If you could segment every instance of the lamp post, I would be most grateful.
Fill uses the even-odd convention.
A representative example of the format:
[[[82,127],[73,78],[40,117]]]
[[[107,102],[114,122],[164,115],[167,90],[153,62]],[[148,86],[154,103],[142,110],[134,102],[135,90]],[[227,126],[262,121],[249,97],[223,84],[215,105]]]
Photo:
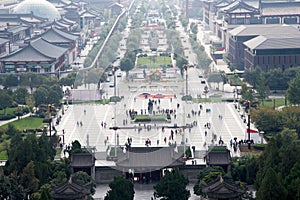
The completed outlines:
[[[250,108],[251,104],[249,100],[248,102],[248,125],[247,123],[248,129],[248,142],[247,140],[248,145],[248,149],[251,149],[251,145],[250,130]]]

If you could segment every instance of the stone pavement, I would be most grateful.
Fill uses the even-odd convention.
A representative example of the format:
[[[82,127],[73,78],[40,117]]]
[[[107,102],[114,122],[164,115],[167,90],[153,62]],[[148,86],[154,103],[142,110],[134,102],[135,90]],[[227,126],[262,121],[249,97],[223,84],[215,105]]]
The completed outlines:
[[[134,188],[135,192],[134,199],[137,200],[151,200],[151,197],[153,197],[153,192],[154,192],[153,188],[154,184],[141,184],[135,183]],[[105,196],[107,191],[110,189],[108,185],[109,184],[100,184],[102,185],[97,185],[96,190],[96,192],[93,197],[98,200],[103,200]],[[190,196],[189,200],[197,200],[200,198],[194,194],[193,189],[194,184],[189,184],[187,187],[191,194],[191,198]]]

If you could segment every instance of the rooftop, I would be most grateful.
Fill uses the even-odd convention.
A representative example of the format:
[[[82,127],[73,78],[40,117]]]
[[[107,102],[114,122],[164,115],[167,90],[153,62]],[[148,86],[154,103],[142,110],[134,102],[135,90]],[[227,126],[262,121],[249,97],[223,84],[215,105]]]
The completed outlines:
[[[247,47],[254,50],[267,49],[300,49],[300,36],[299,34],[295,36],[296,35],[288,34],[274,34],[272,35],[265,36],[261,35],[254,38],[243,43],[247,46]]]

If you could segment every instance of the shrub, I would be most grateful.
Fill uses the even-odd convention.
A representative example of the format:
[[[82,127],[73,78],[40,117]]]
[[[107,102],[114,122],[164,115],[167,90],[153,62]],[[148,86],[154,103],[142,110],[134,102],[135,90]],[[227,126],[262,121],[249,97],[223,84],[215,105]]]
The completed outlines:
[[[0,115],[0,121],[3,120],[8,120],[12,119],[16,117],[16,115],[12,114],[7,114],[5,115]]]

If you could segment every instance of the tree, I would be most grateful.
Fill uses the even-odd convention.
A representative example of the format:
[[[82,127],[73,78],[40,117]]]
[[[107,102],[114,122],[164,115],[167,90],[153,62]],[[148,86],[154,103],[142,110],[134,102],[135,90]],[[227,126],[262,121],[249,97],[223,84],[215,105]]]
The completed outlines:
[[[33,97],[34,95],[35,105],[38,106],[42,104],[48,104],[48,100],[47,99],[49,91],[44,87],[40,87],[34,92]]]
[[[180,173],[178,169],[173,169],[171,172],[167,170],[165,174],[158,184],[157,183],[154,187],[155,193],[154,191],[154,196],[159,198],[162,197],[162,200],[187,200],[190,196],[190,191],[186,189],[186,187],[189,183],[188,179],[184,177],[184,175]]]
[[[96,184],[95,182],[86,172],[78,171],[79,172],[74,173],[71,178],[72,180],[73,181],[82,185],[90,185],[90,195],[96,194],[95,193]]]
[[[114,180],[109,184],[110,190],[107,192],[105,197],[104,200],[133,200],[134,198],[134,188],[133,184],[130,180],[123,178],[125,177],[118,176],[120,177],[114,177]]]
[[[34,192],[38,191],[39,185],[39,180],[35,177],[34,168],[34,162],[32,161],[31,160],[23,170],[23,171],[21,175],[21,184],[26,187],[27,193],[30,197]]]
[[[4,114],[6,114],[6,108],[12,105],[12,97],[8,94],[6,90],[0,90],[0,109],[4,109]]]
[[[290,102],[292,104],[299,104],[300,102],[300,72],[295,78],[290,81],[289,86],[287,92],[287,98]]]
[[[211,181],[213,177],[221,175],[221,176],[225,174],[223,169],[222,168],[217,166],[218,167],[208,167],[201,170],[200,171],[197,177],[197,181],[194,186],[194,194],[199,195],[205,195],[202,192],[202,186],[203,182],[207,181]]]
[[[268,96],[267,93],[267,86],[265,76],[262,74],[260,74],[258,78],[256,79],[258,79],[258,83],[256,88],[257,94],[258,92],[258,97],[262,102],[263,103],[265,98]]]
[[[13,98],[15,102],[16,100],[16,103],[20,104],[24,104],[22,105],[26,104],[26,99],[29,95],[29,94],[28,90],[24,87],[19,87],[18,90],[17,88],[13,94]]]
[[[261,187],[259,189],[256,194],[256,199],[259,200],[264,200],[268,199],[269,200],[273,200],[282,199],[282,200],[286,199],[287,195],[287,191],[284,187],[282,181],[282,180],[276,173],[273,168],[269,168],[266,173],[263,180],[262,181]]]
[[[252,88],[250,88],[245,84],[242,85],[241,93],[242,97],[244,100],[252,102],[254,99],[253,95],[253,91]]]

